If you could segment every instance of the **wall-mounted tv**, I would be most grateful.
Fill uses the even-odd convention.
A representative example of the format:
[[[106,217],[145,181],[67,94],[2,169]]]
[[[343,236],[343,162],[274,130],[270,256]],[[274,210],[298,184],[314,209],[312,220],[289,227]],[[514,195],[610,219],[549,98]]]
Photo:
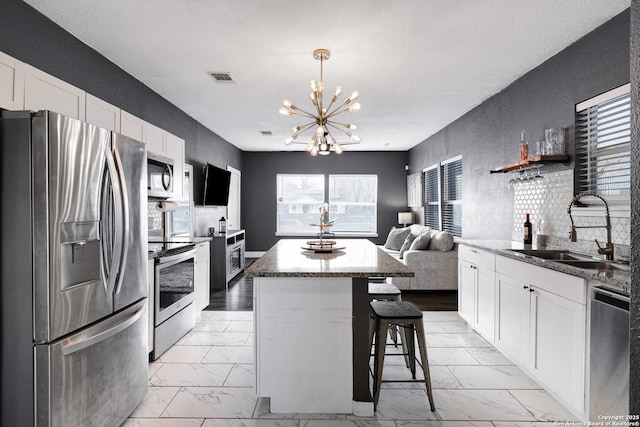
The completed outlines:
[[[203,205],[227,206],[228,204],[230,179],[231,174],[229,171],[207,164],[204,169],[205,173],[204,182],[204,190]]]

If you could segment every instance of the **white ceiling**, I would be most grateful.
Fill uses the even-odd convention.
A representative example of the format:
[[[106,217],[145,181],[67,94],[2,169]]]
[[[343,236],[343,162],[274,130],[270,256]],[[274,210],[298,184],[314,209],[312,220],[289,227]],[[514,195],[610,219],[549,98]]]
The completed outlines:
[[[305,145],[283,145],[292,127],[303,121],[277,115],[282,97],[310,110],[308,80],[319,79],[319,62],[312,58],[314,48],[328,48],[333,54],[324,67],[325,86],[331,94],[336,84],[344,87],[343,97],[358,89],[363,110],[349,114],[348,121],[358,125],[362,143],[345,149],[369,151],[406,150],[415,146],[562,49],[630,6],[630,0],[410,0],[388,1],[360,0],[135,0],[25,0],[29,4],[235,146],[246,151],[304,150]],[[215,83],[206,73],[213,71],[230,72],[236,83]],[[259,131],[271,131],[274,136],[263,136]]]

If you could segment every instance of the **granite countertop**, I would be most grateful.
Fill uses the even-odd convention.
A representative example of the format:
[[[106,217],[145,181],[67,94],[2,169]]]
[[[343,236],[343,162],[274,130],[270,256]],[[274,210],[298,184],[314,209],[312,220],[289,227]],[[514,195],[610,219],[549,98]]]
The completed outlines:
[[[478,240],[456,239],[457,243],[483,250],[487,250],[496,254],[531,264],[590,280],[594,280],[621,288],[627,293],[630,288],[631,277],[630,270],[607,270],[585,269],[565,264],[528,255],[513,251],[510,249],[560,249],[543,247],[539,248],[535,245],[525,245],[522,243],[505,240]]]
[[[297,239],[281,239],[260,258],[244,271],[249,277],[394,277],[413,277],[415,273],[406,266],[383,251],[367,239],[336,239],[336,247],[344,247],[344,249],[331,253],[318,253],[303,249],[307,240]]]

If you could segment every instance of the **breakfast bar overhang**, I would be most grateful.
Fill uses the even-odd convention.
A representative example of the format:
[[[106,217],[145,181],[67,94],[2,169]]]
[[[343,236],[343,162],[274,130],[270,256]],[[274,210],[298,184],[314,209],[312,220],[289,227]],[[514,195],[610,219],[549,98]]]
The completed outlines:
[[[373,415],[373,404],[369,386],[369,307],[368,282],[371,277],[412,277],[415,273],[366,239],[345,239],[336,241],[336,246],[344,249],[327,253],[319,253],[303,249],[306,245],[305,240],[287,239],[278,242],[247,269],[246,274],[254,278],[254,299],[256,390],[257,396],[270,398],[270,412],[275,413],[339,413],[365,416]]]

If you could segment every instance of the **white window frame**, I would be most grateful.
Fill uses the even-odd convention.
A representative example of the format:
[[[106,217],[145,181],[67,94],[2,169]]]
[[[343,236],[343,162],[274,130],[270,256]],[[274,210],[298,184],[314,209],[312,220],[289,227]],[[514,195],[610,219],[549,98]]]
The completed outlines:
[[[463,205],[463,199],[453,200],[445,200],[443,192],[443,168],[448,164],[458,161],[462,161],[462,155],[459,155],[435,164],[423,169],[424,183],[423,193],[424,195],[423,203],[424,215],[424,224],[427,225],[426,210],[427,205],[438,206],[438,230],[443,230],[444,224],[444,205]],[[426,172],[436,169],[437,171],[437,186],[438,198],[437,202],[429,202],[426,193],[427,185]],[[460,235],[462,235],[462,222],[460,225]],[[444,230],[448,232],[452,230]]]
[[[329,201],[331,192],[330,183],[330,177],[337,176],[366,176],[375,177],[376,183],[375,196],[376,194],[374,216],[374,230],[369,232],[335,232],[335,237],[378,237],[377,228],[378,198],[378,182],[379,178],[377,174],[307,174],[303,173],[297,174],[283,174],[277,174],[276,179],[277,180],[276,187],[276,236],[303,237],[316,237],[320,229],[314,230],[304,230],[293,232],[280,230],[279,227],[280,222],[279,215],[281,203],[279,199],[280,197],[280,178],[286,176],[323,176],[323,185],[324,201]],[[326,228],[324,231],[330,233],[332,232],[330,228]],[[330,213],[330,220],[334,215]],[[318,222],[319,218],[320,213],[318,210]],[[330,203],[330,211],[332,210]]]
[[[423,197],[424,203],[423,202],[424,212],[424,217],[425,225],[431,226],[434,224],[427,224],[426,206],[429,205],[433,206],[437,206],[437,219],[438,225],[437,229],[440,230],[442,226],[441,203],[441,180],[440,163],[437,163],[424,169],[423,168],[424,182],[424,199]],[[433,170],[436,170],[436,179],[437,197],[437,201],[433,202],[429,202],[426,192],[428,181],[426,175],[426,173]]]
[[[584,101],[576,105],[575,109],[576,113],[576,128],[578,127],[577,122],[577,115],[592,107],[609,101],[613,99],[630,93],[630,84],[626,84]],[[615,195],[599,194],[608,202],[611,217],[630,218],[630,195]],[[599,202],[593,205],[585,207],[574,207],[571,213],[577,216],[600,216],[604,215],[605,207]],[[581,149],[580,141],[576,135],[576,161],[575,165],[576,185],[580,186],[580,178],[579,174],[581,173],[579,154]],[[576,194],[581,191],[576,187]]]
[[[326,191],[327,193],[325,174],[311,174],[302,173],[298,174],[277,174],[276,177],[276,236],[312,236],[317,233],[310,227],[305,231],[299,231],[293,232],[280,230],[280,220],[279,213],[283,202],[280,200],[281,196],[281,179],[288,176],[301,177],[305,176],[312,177],[322,177],[322,192],[326,201]],[[318,205],[323,204],[320,201]],[[318,220],[319,218],[319,209],[318,211]],[[307,227],[303,223],[302,226]],[[309,203],[312,204],[316,203]]]
[[[336,235],[344,235],[346,234],[358,236],[363,235],[377,235],[377,224],[378,190],[378,174],[328,174],[329,181],[327,198],[325,199],[329,201],[330,211],[332,207],[352,205],[364,205],[369,206],[373,205],[374,209],[373,223],[374,229],[365,232],[347,231],[342,232],[338,231],[334,231]],[[333,177],[360,177],[375,178],[375,199],[373,203],[353,203],[332,202],[331,199],[332,195],[331,178]]]

